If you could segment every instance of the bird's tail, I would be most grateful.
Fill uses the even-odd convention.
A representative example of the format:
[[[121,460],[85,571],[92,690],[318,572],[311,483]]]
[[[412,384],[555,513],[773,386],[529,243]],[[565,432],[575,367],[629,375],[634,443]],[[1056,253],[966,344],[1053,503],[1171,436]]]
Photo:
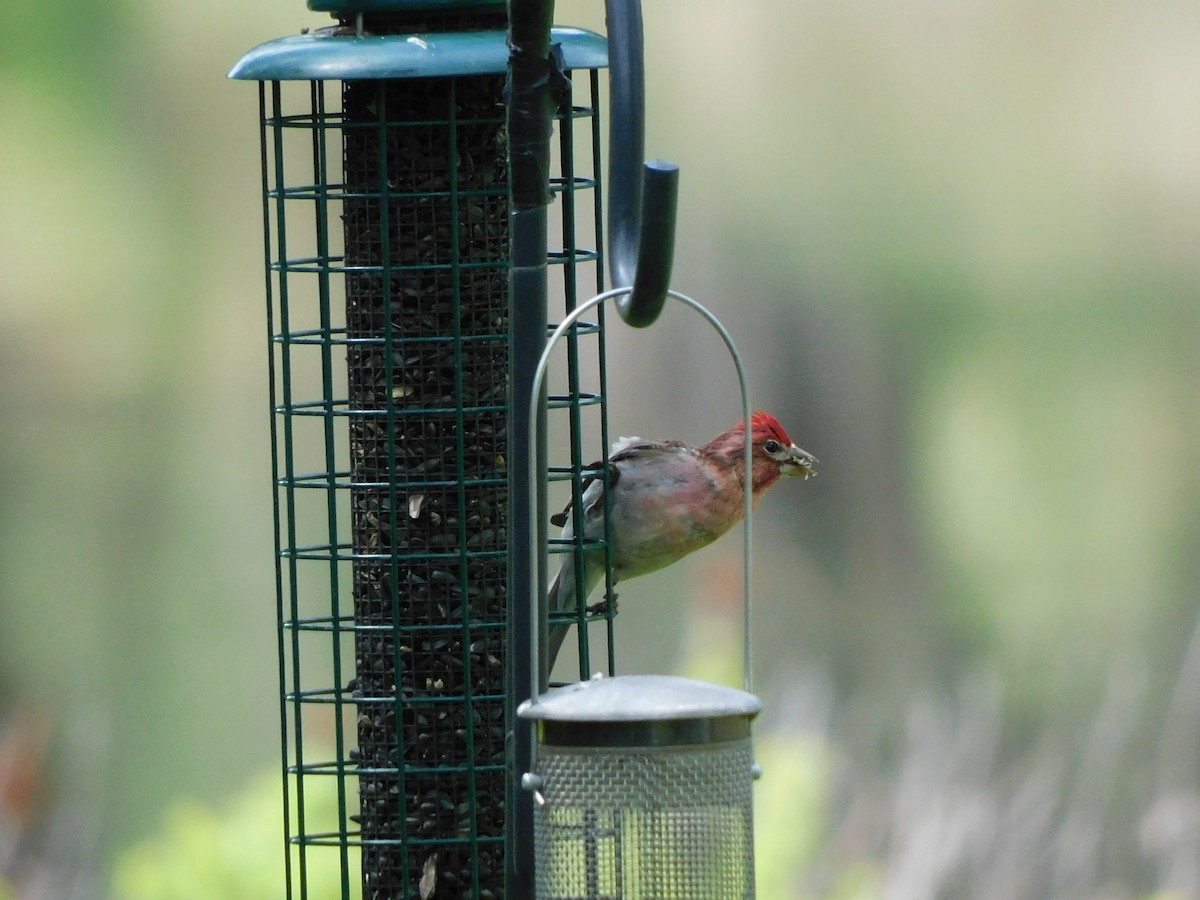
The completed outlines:
[[[574,552],[561,555],[562,561],[559,571],[548,591],[547,602],[550,613],[577,614],[579,600],[577,595],[576,558]],[[545,657],[547,664],[546,673],[550,672],[571,627],[570,623],[550,623],[547,635]],[[592,554],[584,556],[584,568],[582,581],[583,595],[585,600],[599,582],[604,569],[603,562]]]
[[[551,613],[573,611],[575,607],[576,586],[575,581],[573,555],[567,554],[561,567],[548,592],[548,609]],[[550,623],[545,647],[546,671],[548,675],[553,669],[556,658],[569,631],[571,625]]]

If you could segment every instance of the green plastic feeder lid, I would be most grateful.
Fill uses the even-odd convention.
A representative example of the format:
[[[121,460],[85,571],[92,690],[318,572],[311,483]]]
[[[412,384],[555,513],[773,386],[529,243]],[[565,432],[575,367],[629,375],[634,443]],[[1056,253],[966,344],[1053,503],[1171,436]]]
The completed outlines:
[[[509,59],[506,30],[352,36],[317,33],[284,37],[258,46],[241,58],[229,72],[230,79],[264,81],[393,79],[495,74],[507,72]],[[553,27],[550,41],[561,44],[566,69],[603,69],[608,65],[607,39],[593,32],[573,27]]]
[[[474,9],[492,7],[505,7],[507,0],[308,0],[308,8],[314,11],[336,13],[361,13],[445,11],[459,9]]]

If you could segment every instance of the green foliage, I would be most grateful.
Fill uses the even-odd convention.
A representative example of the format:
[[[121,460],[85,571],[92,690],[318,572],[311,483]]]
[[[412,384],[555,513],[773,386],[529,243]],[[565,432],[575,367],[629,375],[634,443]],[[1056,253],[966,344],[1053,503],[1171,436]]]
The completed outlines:
[[[273,773],[259,779],[217,811],[191,798],[179,802],[171,811],[161,833],[134,846],[119,856],[113,879],[113,896],[119,900],[261,900],[284,895],[282,863],[282,798],[279,774]],[[344,896],[338,848],[318,847],[307,852],[305,879],[307,894],[313,900],[333,900]],[[336,781],[331,779],[309,779],[306,783],[306,826],[310,832],[338,831]],[[360,898],[358,851],[351,849],[349,897]],[[7,899],[0,888],[0,900]]]
[[[829,755],[819,738],[799,734],[767,733],[758,737],[754,752],[764,774],[756,786],[755,797],[756,884],[762,900],[785,900],[799,896],[796,884],[797,875],[811,867],[826,835],[828,817],[826,807],[831,775]]]

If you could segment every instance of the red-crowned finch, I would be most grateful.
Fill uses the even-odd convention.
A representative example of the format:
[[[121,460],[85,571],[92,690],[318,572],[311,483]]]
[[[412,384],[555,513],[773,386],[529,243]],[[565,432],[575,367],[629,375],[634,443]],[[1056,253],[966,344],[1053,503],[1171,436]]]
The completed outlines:
[[[612,492],[611,558],[614,583],[663,568],[717,539],[743,518],[745,427],[741,422],[697,449],[678,441],[649,441],[638,438],[622,438],[613,445],[609,460],[608,482]],[[755,504],[781,476],[798,475],[807,478],[815,474],[816,457],[797,447],[777,420],[769,413],[758,411],[751,418],[753,500]],[[576,577],[574,553],[563,554],[563,563],[549,591],[548,602],[551,613],[576,612],[578,586],[585,597],[603,580],[605,560],[603,549],[585,551],[582,579]],[[604,479],[599,471],[587,482],[582,498],[583,532],[588,541],[602,541],[605,537]],[[570,625],[552,623],[549,631],[547,672],[551,669]],[[570,541],[575,535],[575,515],[570,505],[551,520],[563,527],[562,538]]]

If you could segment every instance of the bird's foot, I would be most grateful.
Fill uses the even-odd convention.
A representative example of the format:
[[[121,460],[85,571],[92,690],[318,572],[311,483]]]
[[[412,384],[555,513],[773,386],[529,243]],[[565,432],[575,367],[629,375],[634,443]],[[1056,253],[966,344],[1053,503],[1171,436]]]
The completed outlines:
[[[587,607],[588,614],[597,615],[608,613],[611,608],[612,615],[616,615],[618,610],[617,603],[618,595],[614,592],[608,597],[598,602]]]

